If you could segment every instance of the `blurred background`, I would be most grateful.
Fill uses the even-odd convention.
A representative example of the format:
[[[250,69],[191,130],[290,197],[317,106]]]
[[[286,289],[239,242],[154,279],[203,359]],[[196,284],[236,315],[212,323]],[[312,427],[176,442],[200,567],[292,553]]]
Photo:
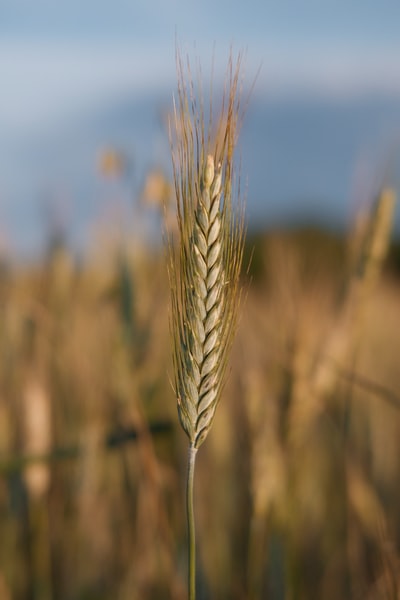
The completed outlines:
[[[176,48],[202,66],[205,99],[212,71],[216,97],[222,87],[229,53],[244,50],[244,90],[253,87],[238,143],[238,159],[248,227],[243,278],[246,293],[226,389],[209,437],[199,453],[196,492],[199,556],[198,599],[398,599],[400,595],[400,486],[400,340],[400,217],[398,208],[400,117],[400,4],[394,1],[240,1],[145,0],[0,1],[0,600],[179,599],[186,598],[186,523],[183,517],[187,443],[177,419],[168,324],[169,286],[162,240],[163,206],[167,206],[167,228],[175,227],[168,121],[176,91]]]
[[[294,7],[291,2],[238,3],[152,2],[51,2],[40,0],[33,5],[23,0],[0,2],[0,69],[2,85],[0,120],[0,216],[2,245],[14,253],[28,258],[43,250],[44,229],[49,211],[60,220],[74,249],[86,248],[94,225],[109,209],[110,200],[131,204],[150,168],[158,166],[169,175],[171,170],[165,115],[170,111],[176,86],[175,59],[176,40],[184,54],[199,55],[206,79],[215,53],[215,81],[220,84],[230,46],[246,52],[246,79],[252,82],[261,66],[241,137],[242,177],[247,187],[249,222],[268,226],[302,222],[322,223],[337,229],[346,227],[355,209],[370,200],[390,164],[390,177],[398,167],[399,109],[400,82],[398,75],[399,36],[397,27],[400,9],[396,2],[323,2],[302,0]],[[111,184],[99,178],[97,156],[110,147],[124,156],[123,177]]]

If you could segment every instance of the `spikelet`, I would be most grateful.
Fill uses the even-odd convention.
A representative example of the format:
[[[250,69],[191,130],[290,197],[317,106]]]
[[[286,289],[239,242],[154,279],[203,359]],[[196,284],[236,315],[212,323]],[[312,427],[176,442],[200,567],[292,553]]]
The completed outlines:
[[[239,295],[239,276],[242,259],[244,234],[242,205],[238,201],[236,211],[232,205],[233,173],[233,154],[237,133],[239,114],[239,78],[240,56],[235,69],[230,59],[227,84],[214,137],[212,130],[212,107],[210,101],[210,121],[206,132],[202,98],[197,105],[189,68],[187,85],[181,59],[178,55],[178,95],[174,116],[174,134],[171,138],[179,236],[179,252],[170,243],[170,274],[172,301],[171,325],[174,348],[175,389],[180,420],[193,448],[198,448],[208,434],[222,390],[228,355],[235,327]]]

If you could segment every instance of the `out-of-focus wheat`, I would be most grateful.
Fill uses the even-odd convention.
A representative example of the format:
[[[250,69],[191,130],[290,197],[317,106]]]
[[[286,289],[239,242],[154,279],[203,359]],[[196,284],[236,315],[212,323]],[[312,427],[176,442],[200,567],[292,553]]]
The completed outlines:
[[[328,338],[323,341],[324,347],[319,352],[317,357],[308,354],[300,347],[296,360],[294,394],[291,418],[291,431],[302,439],[306,437],[310,425],[317,418],[324,406],[323,398],[328,396],[338,381],[338,369],[352,363],[352,359],[360,341],[366,316],[365,314],[369,299],[381,270],[388,250],[396,195],[392,188],[383,188],[379,193],[368,220],[362,231],[362,238],[359,242],[357,256],[353,258],[354,265],[339,306],[339,313],[336,324]]]
[[[24,391],[23,398],[25,429],[25,450],[28,456],[39,456],[44,455],[50,450],[52,433],[51,428],[50,401],[47,393],[42,385],[37,381],[32,379],[27,382]],[[24,476],[25,482],[31,495],[36,498],[41,498],[47,491],[50,484],[50,471],[49,466],[45,461],[33,463],[25,469]]]

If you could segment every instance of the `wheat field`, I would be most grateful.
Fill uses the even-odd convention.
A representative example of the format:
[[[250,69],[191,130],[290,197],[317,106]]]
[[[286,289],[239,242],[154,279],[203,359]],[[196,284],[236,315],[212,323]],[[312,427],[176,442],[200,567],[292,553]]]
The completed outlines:
[[[193,83],[186,88],[182,69],[175,120],[177,138],[173,185],[159,172],[150,173],[135,217],[159,209],[170,245],[165,252],[161,225],[157,241],[137,234],[115,236],[112,226],[99,232],[91,251],[78,259],[57,232],[49,232],[48,250],[43,259],[25,266],[4,255],[0,268],[0,600],[185,600],[212,600],[397,600],[400,596],[400,271],[400,247],[393,237],[396,190],[382,186],[367,213],[358,216],[347,232],[338,234],[313,228],[246,231],[242,204],[236,213],[231,194],[235,184],[233,153],[240,114],[237,94],[242,83],[233,63],[214,139],[205,127],[208,117],[203,105],[195,102]],[[102,164],[103,171],[119,174],[123,166],[110,154]]]
[[[377,226],[380,214],[375,210],[366,224],[341,237],[313,230],[248,233],[242,277],[246,291],[221,403],[197,461],[196,502],[198,557],[198,597],[217,599],[331,599],[348,598],[395,599],[399,595],[400,489],[398,485],[400,447],[400,282],[397,246],[372,241],[388,234]],[[127,244],[99,249],[98,256],[78,265],[65,245],[53,248],[40,266],[24,268],[4,262],[1,273],[0,402],[0,598],[8,599],[186,599],[186,524],[183,517],[187,440],[177,417],[172,380],[173,366],[168,323],[169,289],[165,253],[160,249]],[[252,254],[250,273],[245,271]]]

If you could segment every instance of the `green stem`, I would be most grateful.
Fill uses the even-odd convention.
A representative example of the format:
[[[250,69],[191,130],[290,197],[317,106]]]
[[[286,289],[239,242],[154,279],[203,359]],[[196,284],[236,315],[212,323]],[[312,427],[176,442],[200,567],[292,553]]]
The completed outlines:
[[[186,497],[187,518],[188,528],[188,559],[189,565],[188,580],[189,600],[195,600],[196,567],[195,527],[194,511],[193,506],[193,496],[195,461],[197,449],[194,445],[190,444],[189,448],[188,463]]]

